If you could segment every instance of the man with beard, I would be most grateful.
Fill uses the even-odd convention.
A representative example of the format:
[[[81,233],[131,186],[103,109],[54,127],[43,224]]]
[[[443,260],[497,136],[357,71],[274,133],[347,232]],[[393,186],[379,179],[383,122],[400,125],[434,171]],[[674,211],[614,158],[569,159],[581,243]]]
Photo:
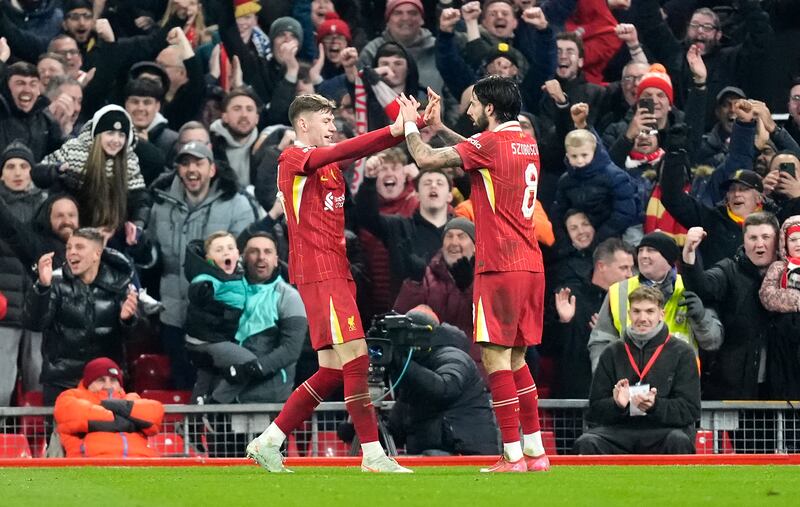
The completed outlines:
[[[715,12],[708,8],[697,9],[689,20],[685,41],[679,41],[672,33],[662,15],[659,0],[642,0],[637,3],[637,14],[633,21],[639,32],[641,40],[652,53],[654,61],[663,62],[676,84],[676,103],[680,108],[686,103],[687,95],[692,78],[692,74],[683,55],[688,47],[695,44],[699,47],[708,68],[708,95],[715,98],[725,86],[738,85],[753,94],[757,82],[755,78],[762,62],[769,61],[770,48],[773,37],[773,30],[768,16],[763,10],[758,0],[740,0],[736,2],[745,32],[743,43],[723,48],[719,46],[723,35],[719,18]],[[715,103],[709,101],[706,108],[705,125],[713,125]]]
[[[503,441],[503,454],[495,465],[482,470],[489,473],[508,472],[545,471],[551,467],[541,439],[536,386],[525,360],[527,347],[540,344],[544,304],[544,277],[541,253],[533,233],[533,218],[539,174],[539,153],[536,140],[524,135],[517,120],[522,101],[518,85],[508,78],[490,76],[477,82],[474,86],[468,114],[480,132],[467,140],[452,132],[447,132],[444,137],[461,140],[455,146],[435,149],[423,142],[413,122],[418,117],[416,100],[401,97],[401,113],[405,121],[406,140],[412,156],[421,168],[431,170],[438,168],[462,166],[471,176],[471,194],[475,215],[476,236],[475,275],[473,291],[474,340],[482,346],[482,362],[488,373],[494,408]],[[426,115],[437,130],[446,130],[441,124],[438,99],[431,95]],[[520,440],[520,424],[523,436]]]
[[[254,171],[258,164],[251,164],[251,150],[258,137],[257,129],[261,104],[258,98],[251,89],[243,87],[231,90],[226,96],[222,104],[222,117],[210,125],[211,141],[214,148],[215,159],[222,161],[226,161],[236,175],[242,188],[248,187],[255,179]]]

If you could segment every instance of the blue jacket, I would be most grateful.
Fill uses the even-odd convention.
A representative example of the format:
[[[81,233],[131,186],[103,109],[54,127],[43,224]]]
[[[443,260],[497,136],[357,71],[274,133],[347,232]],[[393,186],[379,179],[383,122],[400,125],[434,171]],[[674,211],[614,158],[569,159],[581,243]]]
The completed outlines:
[[[638,201],[637,193],[629,175],[613,163],[598,137],[594,158],[586,167],[577,169],[565,162],[568,168],[558,181],[555,201],[553,205],[554,215],[559,224],[563,224],[563,217],[568,209],[577,209],[585,213],[596,230],[595,240],[599,242],[610,237],[619,236],[629,227],[637,224],[641,205]],[[592,132],[597,139],[597,134],[592,128]]]

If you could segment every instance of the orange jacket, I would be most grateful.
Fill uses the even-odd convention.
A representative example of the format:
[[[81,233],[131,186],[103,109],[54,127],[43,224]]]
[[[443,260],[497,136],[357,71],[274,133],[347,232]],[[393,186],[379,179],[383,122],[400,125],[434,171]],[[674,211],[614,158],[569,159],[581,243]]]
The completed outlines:
[[[555,239],[552,224],[538,199],[534,208],[534,231],[535,239],[546,246],[553,246]],[[459,204],[455,209],[454,215],[466,218],[474,223],[474,212],[471,201],[468,199]]]
[[[140,398],[136,393],[125,394],[123,391],[92,393],[81,382],[77,388],[65,391],[59,395],[55,403],[54,416],[62,443],[68,457],[157,457],[159,453],[147,446],[147,437],[158,433],[164,413],[163,405],[158,401]]]

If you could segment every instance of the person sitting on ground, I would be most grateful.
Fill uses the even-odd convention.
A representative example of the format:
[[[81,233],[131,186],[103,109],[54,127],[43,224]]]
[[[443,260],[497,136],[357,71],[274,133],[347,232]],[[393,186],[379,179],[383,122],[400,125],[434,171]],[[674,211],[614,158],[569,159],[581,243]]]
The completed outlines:
[[[158,434],[164,413],[164,407],[159,401],[141,398],[135,393],[126,393],[122,386],[123,382],[122,370],[111,358],[99,357],[87,363],[84,368],[82,379],[76,388],[65,391],[56,398],[54,413],[58,433],[68,458],[96,457],[119,458],[158,457],[158,452],[148,446],[147,437]]]
[[[673,338],[664,320],[665,297],[656,287],[640,286],[628,296],[632,325],[626,329],[623,340],[613,342],[604,349],[593,377],[589,403],[589,420],[599,425],[582,434],[575,443],[574,452],[578,454],[695,454],[695,423],[699,419],[701,410],[699,368],[692,346],[681,340]]]

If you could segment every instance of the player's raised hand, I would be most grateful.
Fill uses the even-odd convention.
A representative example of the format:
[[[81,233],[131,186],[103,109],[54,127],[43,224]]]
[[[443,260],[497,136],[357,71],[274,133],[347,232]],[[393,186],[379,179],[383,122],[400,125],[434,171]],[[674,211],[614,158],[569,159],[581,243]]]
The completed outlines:
[[[419,116],[418,110],[419,104],[414,97],[406,97],[405,94],[401,94],[397,99],[401,107],[401,113],[404,122],[410,121],[415,122],[418,120]]]
[[[441,116],[441,97],[433,91],[430,87],[427,88],[428,98],[428,103],[423,115],[423,119],[426,125],[433,127],[435,129],[442,125]]]
[[[588,104],[584,103],[578,103],[571,106],[570,111],[571,116],[574,124],[576,128],[581,129],[586,129],[588,124],[587,121],[589,110]]]

